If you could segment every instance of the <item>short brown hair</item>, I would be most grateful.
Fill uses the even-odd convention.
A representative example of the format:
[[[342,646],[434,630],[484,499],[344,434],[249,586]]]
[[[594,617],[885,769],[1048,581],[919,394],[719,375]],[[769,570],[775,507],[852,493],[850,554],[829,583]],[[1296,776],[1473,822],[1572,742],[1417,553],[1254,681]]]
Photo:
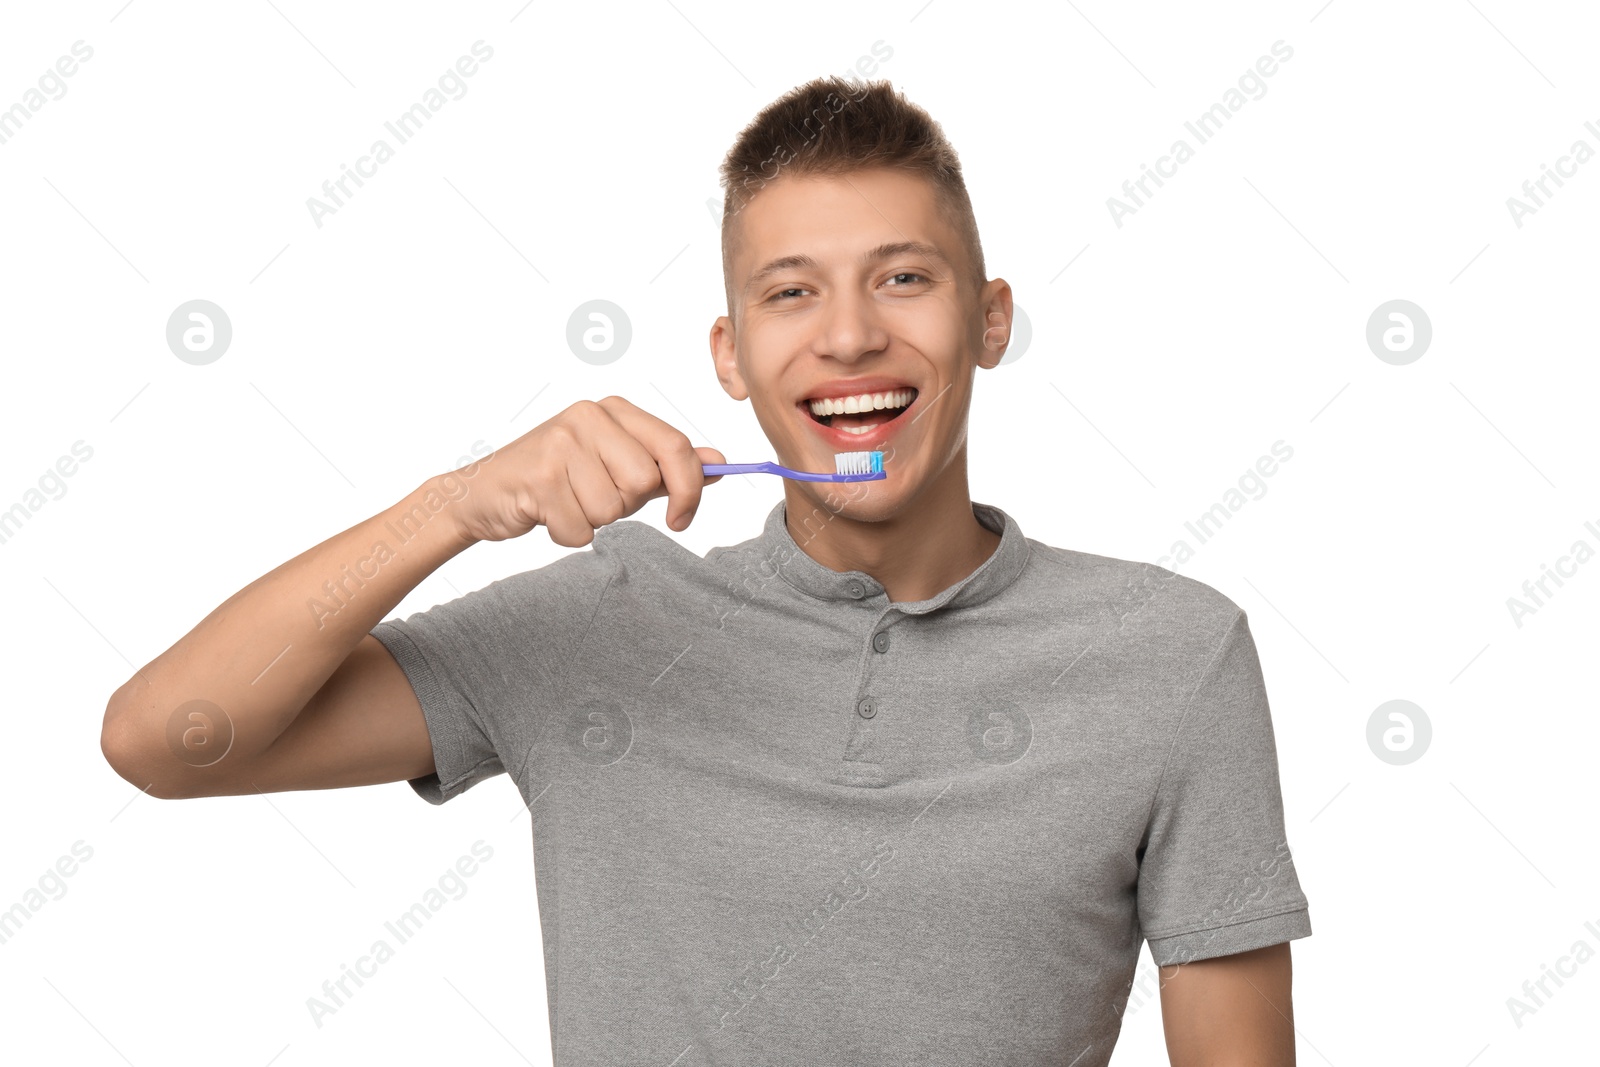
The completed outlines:
[[[977,225],[957,155],[937,121],[886,80],[861,82],[833,75],[816,79],[796,87],[766,106],[741,132],[720,166],[720,177],[725,191],[721,235],[723,265],[730,315],[734,315],[733,238],[735,217],[758,188],[782,176],[840,175],[875,167],[898,167],[922,176],[934,185],[937,202],[967,248],[975,289],[987,281]]]

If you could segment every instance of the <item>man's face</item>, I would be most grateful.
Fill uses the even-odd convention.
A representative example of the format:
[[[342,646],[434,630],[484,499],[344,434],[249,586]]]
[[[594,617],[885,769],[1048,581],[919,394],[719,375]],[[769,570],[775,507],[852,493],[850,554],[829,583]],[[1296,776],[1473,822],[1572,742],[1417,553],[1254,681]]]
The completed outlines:
[[[836,452],[883,451],[887,480],[853,484],[791,483],[818,502],[846,497],[858,504],[847,512],[861,519],[888,517],[963,458],[974,367],[996,365],[1005,345],[984,348],[985,329],[993,342],[1009,337],[1012,292],[1004,280],[989,280],[977,291],[965,247],[939,209],[931,182],[903,171],[881,168],[832,177],[782,177],[760,188],[739,213],[732,265],[733,320],[721,316],[710,333],[714,362],[725,391],[736,400],[748,399],[781,464],[795,469],[832,473]],[[811,400],[864,394],[910,404],[818,418]]]

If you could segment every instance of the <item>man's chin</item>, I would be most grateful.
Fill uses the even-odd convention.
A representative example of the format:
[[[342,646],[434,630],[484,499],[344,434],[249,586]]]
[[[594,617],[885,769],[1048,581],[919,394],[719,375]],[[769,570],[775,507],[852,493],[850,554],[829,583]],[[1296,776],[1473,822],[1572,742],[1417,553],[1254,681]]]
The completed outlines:
[[[786,483],[812,508],[819,508],[841,517],[863,522],[877,522],[892,517],[903,504],[902,494],[885,480],[840,483],[793,481]]]

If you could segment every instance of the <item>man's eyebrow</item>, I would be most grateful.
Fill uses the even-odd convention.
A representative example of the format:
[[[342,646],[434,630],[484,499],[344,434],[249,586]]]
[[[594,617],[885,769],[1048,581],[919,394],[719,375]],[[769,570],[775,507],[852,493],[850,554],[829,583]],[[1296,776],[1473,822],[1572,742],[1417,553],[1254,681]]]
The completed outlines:
[[[759,283],[772,275],[795,268],[814,268],[819,266],[814,258],[804,254],[793,254],[772,260],[755,272],[747,282],[746,291],[752,289]]]
[[[909,240],[882,244],[864,253],[861,259],[863,265],[903,255],[917,255],[938,261],[948,268],[952,266],[948,257],[934,245],[918,241]],[[746,286],[747,291],[772,275],[795,268],[816,268],[820,265],[813,257],[803,254],[793,254],[771,260],[752,275]]]

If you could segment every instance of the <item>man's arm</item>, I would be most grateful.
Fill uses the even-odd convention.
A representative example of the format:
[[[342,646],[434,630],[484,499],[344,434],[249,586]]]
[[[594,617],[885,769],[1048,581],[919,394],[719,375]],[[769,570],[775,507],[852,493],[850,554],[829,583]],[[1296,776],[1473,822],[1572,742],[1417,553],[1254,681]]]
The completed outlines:
[[[300,554],[237,592],[110,696],[103,720],[101,751],[118,775],[159,798],[184,798],[341,787],[414,779],[438,772],[423,709],[403,669],[370,631],[430,573],[477,541],[509,539],[542,525],[557,544],[578,547],[592,543],[596,529],[638,511],[647,501],[667,496],[669,528],[687,529],[703,490],[722,476],[705,476],[704,464],[726,462],[720,451],[693,447],[686,435],[619,396],[578,402],[483,460],[429,480],[390,508]]]
[[[101,751],[120,776],[154,796],[169,799],[375,784],[423,776],[434,771],[434,756],[421,708],[402,669],[369,631],[430,573],[471,544],[450,513],[453,483],[432,478],[396,504],[291,559],[230,597],[178,642],[130,678],[109,700],[102,728]],[[393,552],[376,563],[374,548],[382,542]],[[396,529],[410,529],[409,541],[397,542]]]
[[[1292,1019],[1290,942],[1283,942],[1259,949],[1161,968],[1161,1004],[1167,1050],[1172,1067],[1295,1067],[1295,1049]]]

